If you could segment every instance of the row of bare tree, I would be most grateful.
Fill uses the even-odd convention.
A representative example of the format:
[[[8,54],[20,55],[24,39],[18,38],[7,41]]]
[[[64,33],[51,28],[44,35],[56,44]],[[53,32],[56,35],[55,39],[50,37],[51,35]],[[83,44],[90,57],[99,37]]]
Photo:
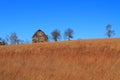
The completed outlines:
[[[0,38],[0,45],[14,44],[25,44],[30,42],[26,40],[26,41],[19,39],[16,33],[14,32],[12,33],[5,38],[7,39]],[[56,29],[51,32],[52,40],[54,41],[58,41],[61,37],[60,31]],[[71,40],[73,37],[73,30],[69,28],[64,32],[64,38],[65,38],[69,40]]]
[[[57,29],[56,29],[51,32],[52,38],[56,43],[61,37],[60,31]],[[64,39],[71,40],[73,37],[73,30],[69,28],[66,30],[65,29],[64,35]]]
[[[109,39],[110,38],[114,35],[115,35],[115,31],[113,30],[112,29],[112,25],[108,24],[106,27],[106,35]],[[69,28],[64,32],[64,38],[69,40],[73,38],[73,30]],[[59,30],[55,29],[57,30],[52,31],[51,36],[52,34],[52,38],[54,41],[58,41],[59,38],[60,40],[61,35]]]
[[[0,38],[0,45],[14,44],[24,44],[29,43],[29,41],[25,41],[18,38],[17,34],[14,32],[12,33],[8,36],[7,37],[6,39]],[[51,32],[52,40],[55,41],[59,41],[61,37],[61,34],[59,30],[57,29],[56,29]],[[63,35],[64,37],[64,39],[71,40],[73,37],[73,29],[68,28],[68,29],[65,30]],[[110,38],[114,35],[115,35],[115,31],[113,30],[112,29],[112,25],[108,24],[106,27],[106,35],[109,39]]]
[[[6,39],[0,38],[0,45],[4,45],[13,44],[26,44],[30,42],[26,40],[27,41],[19,39],[16,33],[14,32],[13,32],[9,35],[7,35]]]

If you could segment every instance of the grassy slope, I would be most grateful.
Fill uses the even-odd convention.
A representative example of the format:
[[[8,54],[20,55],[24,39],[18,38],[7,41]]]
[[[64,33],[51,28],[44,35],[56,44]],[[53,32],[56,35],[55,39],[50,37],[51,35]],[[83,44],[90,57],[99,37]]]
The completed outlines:
[[[37,44],[21,45],[1,46],[0,47],[0,80],[120,80],[120,39],[97,39],[95,40],[86,40],[74,41],[70,41],[54,43],[41,43]]]

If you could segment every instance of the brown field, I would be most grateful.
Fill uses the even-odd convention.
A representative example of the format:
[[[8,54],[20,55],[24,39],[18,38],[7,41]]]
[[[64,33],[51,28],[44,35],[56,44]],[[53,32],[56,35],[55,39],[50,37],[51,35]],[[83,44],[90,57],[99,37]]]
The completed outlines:
[[[1,46],[0,47],[0,80],[120,80],[120,39],[94,39],[92,40],[85,40],[71,41],[47,43],[29,44],[21,45]]]

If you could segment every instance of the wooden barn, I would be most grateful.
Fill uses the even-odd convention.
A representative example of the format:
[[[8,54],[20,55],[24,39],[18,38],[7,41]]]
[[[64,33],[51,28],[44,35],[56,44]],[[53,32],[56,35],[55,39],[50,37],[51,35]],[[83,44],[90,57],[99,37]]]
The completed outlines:
[[[48,38],[46,34],[41,30],[37,30],[32,37],[32,43],[47,42],[48,40]]]

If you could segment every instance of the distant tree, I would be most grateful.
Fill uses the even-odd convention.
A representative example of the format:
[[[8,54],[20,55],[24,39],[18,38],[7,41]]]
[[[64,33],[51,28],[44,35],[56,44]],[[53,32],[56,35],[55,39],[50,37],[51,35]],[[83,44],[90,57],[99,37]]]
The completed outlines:
[[[68,39],[69,40],[73,38],[73,30],[69,28],[64,32],[64,37]]]
[[[5,39],[0,38],[0,45],[7,45],[7,43]]]
[[[115,35],[115,31],[113,30],[111,30],[112,25],[108,24],[106,27],[106,32],[107,30],[106,35],[109,39],[110,38],[114,35]]]
[[[19,44],[20,43],[20,39],[18,39],[18,37],[16,33],[15,32],[11,33],[10,37],[9,35],[7,40],[11,43],[9,44]]]
[[[20,40],[19,38],[18,43],[19,44],[26,44],[24,40]]]
[[[29,44],[30,43],[29,40],[25,39],[27,40],[20,40],[19,44]]]
[[[6,42],[9,44],[29,44],[30,42],[26,39],[27,40],[22,40],[18,38],[17,34],[14,32],[10,33],[12,34],[6,36]]]
[[[30,42],[27,38],[24,42],[24,44],[30,44]]]
[[[51,32],[52,38],[55,42],[59,41],[57,40],[60,39],[60,35],[61,37],[60,32],[60,31],[56,29],[57,30],[54,30]]]

